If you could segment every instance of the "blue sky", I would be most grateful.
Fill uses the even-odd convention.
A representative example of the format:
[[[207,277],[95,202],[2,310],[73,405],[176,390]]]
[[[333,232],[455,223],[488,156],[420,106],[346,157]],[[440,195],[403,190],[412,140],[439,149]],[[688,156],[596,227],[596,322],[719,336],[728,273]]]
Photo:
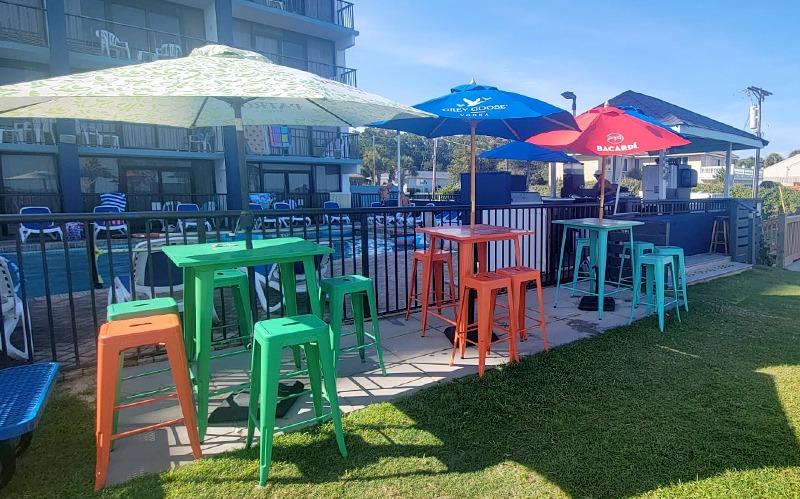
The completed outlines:
[[[455,85],[472,79],[529,95],[567,109],[570,104],[559,95],[568,89],[578,94],[578,112],[629,89],[658,97],[737,127],[745,128],[750,100],[742,90],[749,85],[757,85],[775,93],[765,101],[763,117],[764,135],[771,142],[766,151],[784,154],[800,147],[800,38],[796,22],[800,19],[800,2],[771,0],[746,2],[737,0],[706,0],[658,2],[626,2],[514,0],[503,1],[451,0],[356,0],[355,21],[360,34],[353,49],[347,52],[347,65],[358,69],[359,87],[411,105],[445,93]]]

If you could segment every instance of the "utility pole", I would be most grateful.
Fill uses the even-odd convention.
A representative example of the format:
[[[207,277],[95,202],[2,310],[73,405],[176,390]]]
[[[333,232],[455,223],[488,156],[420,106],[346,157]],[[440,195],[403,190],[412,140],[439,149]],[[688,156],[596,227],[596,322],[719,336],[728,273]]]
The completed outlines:
[[[396,135],[396,144],[397,168],[398,188],[398,199],[401,199],[403,192],[403,186],[404,178],[403,171],[401,167],[401,137],[400,132],[401,131],[397,130]]]
[[[760,139],[762,135],[762,104],[765,98],[772,95],[772,93],[762,88],[754,86],[749,86],[746,90],[750,95],[756,98],[756,134]],[[752,189],[754,198],[758,198],[759,184],[760,152],[760,148],[756,148],[755,161],[753,175],[754,175]]]

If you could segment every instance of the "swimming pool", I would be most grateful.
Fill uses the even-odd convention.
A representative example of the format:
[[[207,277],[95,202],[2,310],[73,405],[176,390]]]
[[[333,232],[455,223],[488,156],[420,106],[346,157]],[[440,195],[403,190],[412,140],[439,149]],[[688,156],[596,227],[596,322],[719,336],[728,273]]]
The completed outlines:
[[[40,251],[22,251],[22,269],[24,273],[26,298],[33,298],[66,293],[70,291],[70,277],[72,292],[87,291],[92,288],[89,253],[85,247],[67,248],[66,256],[63,248]],[[130,258],[127,242],[114,243],[110,256],[104,249],[96,258],[96,266],[99,277],[98,288],[106,288],[113,280],[112,276],[131,275]],[[385,252],[403,251],[424,248],[424,239],[421,234],[396,237],[374,237],[370,234],[367,248],[370,259]],[[354,237],[346,231],[340,236],[335,230],[329,234],[320,230],[320,244],[330,244],[334,251],[330,258],[338,260],[361,256],[362,241],[359,236]],[[17,253],[2,253],[0,255],[19,265]],[[234,240],[231,236],[223,235],[222,240]],[[264,236],[254,233],[254,238],[259,239]],[[316,234],[309,233],[308,238],[313,239]],[[242,235],[234,239],[242,239]]]

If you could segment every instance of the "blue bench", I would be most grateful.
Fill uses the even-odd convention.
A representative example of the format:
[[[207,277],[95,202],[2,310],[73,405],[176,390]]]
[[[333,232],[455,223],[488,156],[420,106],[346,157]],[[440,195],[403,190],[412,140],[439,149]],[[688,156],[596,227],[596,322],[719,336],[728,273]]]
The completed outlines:
[[[0,370],[0,488],[7,484],[12,477],[16,468],[16,457],[26,450],[30,444],[33,430],[37,425],[55,381],[59,365],[55,363],[36,363],[7,368]]]

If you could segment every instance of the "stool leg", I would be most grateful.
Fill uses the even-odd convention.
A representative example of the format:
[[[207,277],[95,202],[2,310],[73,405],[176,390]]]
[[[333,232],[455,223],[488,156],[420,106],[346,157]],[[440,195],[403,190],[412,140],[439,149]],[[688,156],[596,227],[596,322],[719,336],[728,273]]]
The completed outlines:
[[[453,349],[451,353],[450,366],[453,366],[456,350],[460,348],[460,353],[462,360],[464,357],[464,350],[461,325],[467,320],[466,316],[467,306],[467,297],[469,293],[469,288],[465,287],[464,288],[460,299],[459,308],[456,321],[457,325],[454,329]]]
[[[323,414],[322,389],[320,373],[321,366],[319,356],[319,350],[314,344],[308,343],[303,345],[307,360],[310,390],[312,395],[312,401],[314,409],[315,417],[321,417]]]
[[[251,354],[251,377],[249,393],[250,393],[250,401],[248,409],[248,422],[245,448],[250,448],[252,444],[255,427],[259,420],[259,407],[257,402],[260,392],[260,377],[262,357],[261,356],[262,350],[260,342],[254,341]]]
[[[527,282],[520,282],[518,286],[515,286],[515,292],[517,293],[515,297],[515,302],[517,310],[517,319],[518,333],[520,337],[520,341],[527,341],[526,324],[526,306]]]
[[[665,300],[665,291],[664,268],[654,267],[656,292],[656,303],[658,314],[659,324],[659,328],[662,333],[664,332]]]
[[[485,292],[478,294],[478,348],[479,376],[483,376],[485,368],[485,360],[486,354],[489,349],[488,342],[491,340],[493,317],[490,313],[492,306],[492,299],[491,294]]]
[[[634,315],[634,310],[638,307],[639,297],[641,290],[641,265],[636,265],[633,270],[633,274],[632,289],[633,295],[631,303],[631,307],[629,317],[629,324],[633,323]]]
[[[378,316],[376,298],[373,286],[369,286],[367,293],[368,302],[369,306],[373,340],[379,365],[381,369],[383,376],[387,375],[383,359],[381,339]]]
[[[728,222],[727,220],[723,220],[722,224],[723,232],[723,237],[725,252],[725,254],[729,254],[728,232]]]
[[[681,305],[680,300],[679,289],[678,284],[677,273],[674,268],[674,258],[671,265],[672,269],[674,297],[675,301],[676,312],[677,318],[679,322],[681,321],[680,314],[680,307]]]
[[[120,353],[119,357],[117,374],[116,379],[115,403],[115,407],[120,404],[121,393],[122,377],[124,366],[124,353]],[[116,434],[118,431],[118,421],[119,413],[115,410],[113,414],[113,434]],[[112,443],[112,451],[113,449],[113,441]]]
[[[358,349],[358,353],[362,363],[365,362],[365,354],[364,317],[364,308],[363,303],[364,295],[361,293],[355,293],[351,295],[351,304],[353,312],[355,333]]]
[[[259,401],[260,413],[259,421],[260,443],[259,447],[260,453],[259,484],[263,486],[267,480],[271,462],[278,393],[278,381],[280,376],[281,354],[281,349],[266,345],[266,355],[262,354],[262,361],[267,360],[260,371],[260,382]]]
[[[104,487],[107,477],[113,431],[113,421],[115,409],[117,373],[115,371],[118,366],[118,360],[121,354],[115,347],[100,343],[98,350],[97,385],[96,404],[96,456],[95,491],[98,491]]]
[[[654,276],[655,270],[653,266],[647,265],[649,266],[645,266],[645,278],[646,294],[647,308],[646,313],[649,314],[653,311],[653,294]]]
[[[444,262],[437,261],[434,265],[433,272],[434,292],[434,296],[438,313],[441,314],[442,312],[443,290],[443,284]]]
[[[405,316],[405,321],[409,320],[410,315],[412,306],[416,304],[416,277],[418,260],[413,259],[412,264],[412,270],[409,283],[409,289],[407,301],[407,306]]]
[[[717,227],[717,220],[714,220],[712,226],[712,235],[709,247],[709,254],[715,253],[714,252]]]
[[[172,375],[183,417],[183,421],[187,431],[193,455],[197,459],[203,458],[200,446],[200,441],[195,411],[195,406],[192,395],[193,393],[188,374],[187,365],[184,349],[182,342],[178,341],[181,338],[177,335],[172,339],[168,339],[165,343],[167,353],[168,361]]]
[[[563,264],[564,253],[568,228],[563,226],[562,238],[559,259],[558,267],[557,272],[557,279],[555,295],[554,300],[554,308],[557,308],[561,283],[562,270]]]
[[[678,259],[678,269],[680,273],[680,282],[682,293],[683,300],[685,311],[689,310],[688,302],[687,285],[687,280],[685,266],[685,258],[683,254],[679,254]]]
[[[332,346],[333,364],[336,369],[338,369],[338,359],[340,351],[340,342],[342,330],[344,303],[344,295],[335,291],[330,297],[330,343]]]
[[[540,322],[540,328],[542,336],[545,351],[549,350],[548,336],[547,331],[547,327],[545,315],[545,307],[543,297],[543,292],[541,278],[539,275],[535,280],[537,291],[537,298],[539,310]]]
[[[250,305],[249,292],[246,286],[240,286],[236,285],[232,291],[234,303],[237,313],[237,320],[243,345],[247,345],[253,333],[253,319],[250,310]]]
[[[570,296],[575,297],[577,293],[575,291],[577,287],[579,276],[580,270],[580,266],[582,259],[583,251],[582,247],[580,248],[576,247],[576,252],[574,262],[574,270],[572,284],[572,288]]]
[[[347,457],[348,453],[345,445],[343,428],[341,420],[341,415],[338,402],[335,371],[330,361],[331,357],[330,348],[328,344],[324,342],[319,342],[318,346],[320,353],[320,361],[323,380],[331,411],[331,417],[334,427],[337,443],[340,453],[343,457]]]
[[[197,417],[201,442],[204,441],[208,422],[208,406],[209,402],[211,333],[212,326],[210,309],[200,306],[196,311],[196,342],[198,351],[196,360],[197,368]],[[195,277],[196,297],[198,304],[204,304],[213,303],[213,273],[205,271],[203,273],[197,272]]]
[[[446,260],[447,270],[449,278],[449,297],[451,302],[455,302],[456,296],[454,280],[455,282],[455,275],[453,272],[453,267],[452,256],[448,255]]]
[[[517,336],[520,332],[518,318],[518,314],[509,313],[509,334],[508,340],[509,356],[511,361],[518,362],[517,346],[516,342]],[[513,292],[513,283],[507,289],[507,294],[509,301],[509,310],[520,310],[520,305],[518,301],[518,295]],[[491,335],[488,340],[488,343],[491,344]]]
[[[617,288],[621,287],[622,283],[623,274],[624,268],[624,262],[627,260],[626,255],[627,253],[624,247],[620,256],[620,265],[617,284]],[[633,267],[633,248],[631,248],[630,253],[631,267]]]

